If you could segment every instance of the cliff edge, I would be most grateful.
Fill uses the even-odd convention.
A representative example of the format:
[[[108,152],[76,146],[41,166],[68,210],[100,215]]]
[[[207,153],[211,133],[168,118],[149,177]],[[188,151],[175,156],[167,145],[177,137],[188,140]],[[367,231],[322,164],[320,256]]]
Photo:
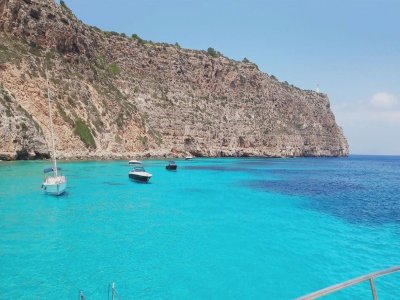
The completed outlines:
[[[64,5],[55,4],[53,0],[0,0],[0,159],[49,158],[49,132],[45,77],[45,69],[48,68],[58,155],[63,158],[123,158],[135,156],[183,156],[189,153],[200,156],[348,156],[348,145],[341,128],[336,124],[327,95],[298,88],[278,81],[259,70],[255,64],[235,61],[218,54],[185,49],[169,44],[147,42],[136,36],[130,37],[112,32],[106,32],[84,24]]]

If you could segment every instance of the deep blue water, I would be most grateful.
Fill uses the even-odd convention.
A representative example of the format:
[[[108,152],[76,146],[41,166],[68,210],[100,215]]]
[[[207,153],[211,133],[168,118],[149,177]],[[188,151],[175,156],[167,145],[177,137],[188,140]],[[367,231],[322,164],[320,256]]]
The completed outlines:
[[[197,159],[190,161],[178,161],[178,172],[165,171],[166,162],[151,160],[144,163],[147,170],[154,174],[150,184],[137,184],[129,181],[127,162],[61,162],[69,185],[67,194],[61,197],[45,196],[40,189],[44,162],[0,162],[0,299],[78,299],[78,293],[81,288],[88,299],[107,299],[108,285],[114,281],[121,299],[290,299],[341,281],[370,272],[400,264],[400,157],[378,156],[352,156],[345,158],[241,159]],[[379,299],[400,299],[399,274],[376,279]],[[328,299],[370,299],[368,284],[362,284]]]
[[[279,164],[274,164],[273,168],[264,171],[275,176],[277,180],[260,180],[249,182],[248,186],[267,191],[274,191],[285,194],[303,196],[312,200],[305,204],[308,208],[327,213],[351,223],[368,225],[400,222],[400,205],[399,201],[400,189],[400,157],[388,156],[384,157],[362,156],[353,156],[348,159],[315,159],[311,161],[307,159],[300,159],[290,162],[291,168],[287,169],[288,163],[283,163],[281,168]]]

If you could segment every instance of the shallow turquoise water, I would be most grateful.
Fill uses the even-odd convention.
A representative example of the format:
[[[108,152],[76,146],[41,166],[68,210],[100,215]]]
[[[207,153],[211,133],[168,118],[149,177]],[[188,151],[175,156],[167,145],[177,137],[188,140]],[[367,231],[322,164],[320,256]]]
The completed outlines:
[[[241,159],[196,159],[192,161],[177,161],[179,168],[177,172],[167,172],[163,161],[145,161],[146,170],[154,174],[150,184],[139,184],[130,182],[127,175],[129,168],[125,162],[66,162],[61,164],[68,179],[68,193],[61,197],[45,196],[40,189],[44,162],[0,162],[0,299],[78,299],[79,290],[84,290],[87,299],[107,299],[108,285],[114,281],[121,299],[289,299],[362,274],[400,264],[400,157],[380,157],[352,156],[348,158]],[[376,280],[379,299],[400,299],[399,274],[381,278]],[[363,284],[328,299],[370,299],[368,284]]]

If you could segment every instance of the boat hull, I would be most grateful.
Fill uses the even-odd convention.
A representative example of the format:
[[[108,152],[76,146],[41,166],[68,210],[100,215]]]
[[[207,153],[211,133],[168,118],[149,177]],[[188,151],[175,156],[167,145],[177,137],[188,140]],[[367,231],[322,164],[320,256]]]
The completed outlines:
[[[134,181],[143,183],[147,183],[150,180],[151,176],[146,176],[135,174],[129,173],[129,178]]]
[[[65,191],[68,183],[64,182],[63,183],[49,184],[44,183],[42,187],[46,194],[58,196],[63,194]]]
[[[177,165],[168,165],[167,164],[166,169],[172,171],[176,171],[177,169]]]

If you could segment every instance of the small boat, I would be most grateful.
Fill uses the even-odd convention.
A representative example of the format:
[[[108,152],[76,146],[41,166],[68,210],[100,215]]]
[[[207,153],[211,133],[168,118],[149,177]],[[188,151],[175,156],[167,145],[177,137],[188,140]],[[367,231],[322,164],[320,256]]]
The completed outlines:
[[[54,195],[58,196],[64,193],[66,189],[67,183],[65,176],[59,174],[58,171],[61,171],[61,169],[56,167],[48,167],[43,170],[44,174],[46,174],[42,185],[42,188],[47,194]],[[47,176],[47,174],[51,172],[53,172],[52,176]]]
[[[167,170],[177,170],[177,166],[175,162],[176,161],[169,161],[168,165],[166,167]]]
[[[129,173],[129,178],[135,181],[140,182],[148,182],[152,176],[153,175],[147,172],[146,172],[144,168],[137,166],[139,167],[134,167]]]
[[[193,156],[189,155],[185,157],[185,160],[189,160],[193,159]]]
[[[65,192],[67,185],[67,181],[65,176],[57,174],[61,169],[57,167],[56,152],[55,147],[54,132],[53,127],[51,105],[49,84],[48,81],[47,69],[46,68],[45,75],[46,73],[47,93],[48,98],[49,118],[50,130],[51,134],[52,148],[52,154],[53,166],[43,170],[45,174],[44,180],[42,184],[42,188],[47,194],[59,196]],[[48,173],[53,173],[49,176],[47,176]]]
[[[142,162],[138,160],[131,160],[127,163],[130,165],[142,165]]]

